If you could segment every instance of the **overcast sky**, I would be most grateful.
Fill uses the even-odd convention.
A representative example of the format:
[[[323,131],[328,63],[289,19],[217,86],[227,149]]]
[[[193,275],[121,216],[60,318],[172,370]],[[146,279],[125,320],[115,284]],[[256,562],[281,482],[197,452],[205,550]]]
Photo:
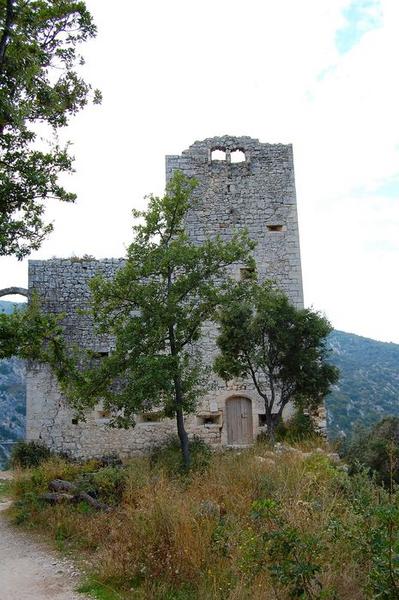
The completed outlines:
[[[398,273],[399,251],[399,0],[195,0],[112,0],[86,0],[98,27],[98,37],[81,49],[86,58],[85,77],[104,92],[102,106],[90,107],[73,119],[64,137],[72,141],[76,173],[62,182],[79,196],[75,205],[55,204],[48,209],[48,219],[54,221],[55,231],[38,252],[31,255],[34,259],[89,254],[99,257],[121,256],[131,237],[131,208],[145,206],[144,194],[163,192],[165,154],[178,154],[196,140],[226,134],[251,136],[270,143],[293,143],[299,215],[305,303],[325,313],[335,328],[377,339],[399,343],[399,280]],[[0,258],[0,287],[27,285],[27,262]]]

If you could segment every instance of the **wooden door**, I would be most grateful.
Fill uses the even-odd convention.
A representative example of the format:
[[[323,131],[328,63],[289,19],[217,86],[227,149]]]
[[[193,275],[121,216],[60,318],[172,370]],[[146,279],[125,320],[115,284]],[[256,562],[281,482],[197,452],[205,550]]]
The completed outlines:
[[[252,444],[253,440],[252,409],[251,400],[243,397],[234,397],[226,401],[227,440],[229,445],[243,446]]]

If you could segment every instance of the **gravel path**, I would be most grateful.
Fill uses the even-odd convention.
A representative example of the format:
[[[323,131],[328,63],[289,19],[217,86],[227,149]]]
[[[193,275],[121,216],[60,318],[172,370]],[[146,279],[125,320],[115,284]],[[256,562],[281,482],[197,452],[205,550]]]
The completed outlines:
[[[85,600],[84,596],[74,591],[79,581],[79,575],[70,561],[60,557],[49,549],[44,543],[32,540],[31,536],[19,530],[10,524],[4,511],[9,506],[10,502],[0,500],[0,600]]]

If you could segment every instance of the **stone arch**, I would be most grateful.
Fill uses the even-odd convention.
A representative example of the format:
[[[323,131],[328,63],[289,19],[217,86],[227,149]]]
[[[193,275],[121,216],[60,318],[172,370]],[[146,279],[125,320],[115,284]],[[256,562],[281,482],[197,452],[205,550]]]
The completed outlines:
[[[11,295],[20,295],[25,297],[28,298],[28,291],[26,288],[14,287],[8,287],[10,288],[6,288],[0,289],[0,297]]]
[[[246,162],[247,159],[245,150],[242,148],[233,148],[235,149],[231,149],[230,155],[230,159],[232,164],[236,164]]]
[[[226,161],[227,157],[226,148],[221,146],[216,146],[218,147],[212,147],[210,151],[210,158],[212,162],[217,161]]]
[[[252,399],[246,395],[237,393],[228,397],[225,402],[227,437],[227,444],[231,446],[247,446],[253,443],[253,428],[252,405]]]

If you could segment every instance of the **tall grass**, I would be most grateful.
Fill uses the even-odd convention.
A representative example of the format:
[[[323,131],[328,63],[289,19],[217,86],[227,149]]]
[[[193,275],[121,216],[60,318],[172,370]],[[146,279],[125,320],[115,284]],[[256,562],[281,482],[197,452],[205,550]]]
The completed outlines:
[[[97,471],[95,463],[78,466],[54,458],[35,469],[20,471],[13,486],[15,501],[13,514],[16,521],[46,532],[63,549],[85,558],[97,598],[110,597],[128,599],[225,600],[310,598],[353,600],[377,597],[377,583],[381,588],[385,576],[389,578],[389,558],[382,540],[379,549],[374,543],[377,538],[398,544],[397,527],[380,515],[384,507],[398,507],[398,494],[389,495],[362,472],[352,477],[331,462],[325,452],[312,452],[312,441],[301,446],[307,453],[273,454],[265,444],[246,451],[217,453],[198,463],[202,466],[188,476],[170,472],[170,450],[164,464],[160,453],[157,460],[143,458],[132,460],[116,473],[110,467]],[[95,513],[86,504],[47,506],[37,499],[54,477],[66,478],[90,487],[92,492],[115,506],[109,514]]]

